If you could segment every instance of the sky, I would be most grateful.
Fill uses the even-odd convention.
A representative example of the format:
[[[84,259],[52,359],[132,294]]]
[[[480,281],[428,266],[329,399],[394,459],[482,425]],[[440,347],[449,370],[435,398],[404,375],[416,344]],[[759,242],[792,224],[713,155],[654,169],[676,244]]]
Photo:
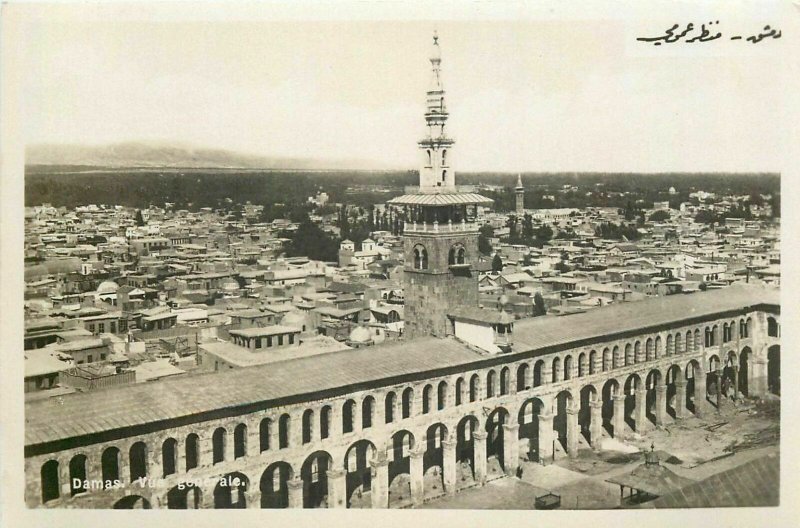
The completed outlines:
[[[758,50],[730,42],[707,43],[688,52],[655,48],[635,41],[636,36],[657,34],[670,25],[661,20],[627,21],[553,18],[506,20],[249,20],[243,17],[206,20],[176,17],[98,17],[74,5],[67,14],[31,17],[24,33],[24,136],[27,143],[103,144],[124,141],[161,141],[227,149],[263,156],[371,160],[379,167],[417,169],[421,158],[416,142],[423,137],[425,92],[430,78],[429,51],[433,29],[438,31],[443,56],[442,69],[450,114],[449,132],[457,140],[451,159],[457,171],[780,171],[775,151],[785,137],[783,67],[782,41],[764,42]],[[738,30],[755,32],[764,25],[759,21],[727,19]]]

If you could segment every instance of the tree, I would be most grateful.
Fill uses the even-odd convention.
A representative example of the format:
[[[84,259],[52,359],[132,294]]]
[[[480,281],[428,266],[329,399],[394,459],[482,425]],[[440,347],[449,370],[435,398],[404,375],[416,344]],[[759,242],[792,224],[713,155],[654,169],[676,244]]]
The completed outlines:
[[[669,211],[665,210],[658,210],[654,212],[649,216],[649,221],[654,222],[662,222],[670,219],[670,215]]]
[[[540,292],[536,292],[534,296],[534,300],[533,315],[536,316],[541,316],[546,315],[546,306],[543,298]]]
[[[145,224],[142,213],[140,209],[136,209],[135,219],[136,225],[140,227],[144,226]]]
[[[292,233],[285,232],[280,235],[291,240],[287,248],[287,256],[306,256],[313,260],[330,261],[336,261],[338,257],[338,251],[339,245],[338,241],[326,233],[310,220],[306,214],[306,217],[300,224],[297,230]]]
[[[503,262],[501,257],[499,253],[496,253],[493,258],[492,263],[492,270],[495,272],[501,272],[503,269]]]
[[[492,251],[492,247],[490,239],[494,237],[494,230],[490,224],[485,224],[479,228],[479,232],[478,245],[479,252],[485,255],[490,255]]]

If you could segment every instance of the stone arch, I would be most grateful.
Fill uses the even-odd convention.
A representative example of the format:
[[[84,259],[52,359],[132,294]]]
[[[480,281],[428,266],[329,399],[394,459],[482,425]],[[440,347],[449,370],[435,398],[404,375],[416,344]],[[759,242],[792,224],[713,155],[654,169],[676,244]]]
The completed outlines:
[[[342,433],[346,434],[354,432],[356,423],[356,402],[351,398],[345,401],[342,405]]]
[[[249,480],[246,475],[240,472],[232,472],[224,475],[218,480],[213,493],[215,509],[244,509],[247,505],[246,493],[249,486]]]
[[[104,484],[103,488],[107,488],[106,483],[110,484],[117,480],[121,480],[120,470],[121,454],[120,450],[116,446],[111,446],[104,450],[101,455],[101,474]]]
[[[422,414],[427,414],[431,412],[433,408],[433,387],[428,383],[423,389],[422,396]]]
[[[424,270],[428,269],[428,252],[426,248],[422,244],[418,244],[414,246],[412,253],[414,258],[414,269],[419,269]]]
[[[696,414],[699,409],[699,403],[706,398],[705,390],[704,375],[701,365],[696,359],[692,359],[687,364],[684,370],[684,378],[686,381],[686,407],[692,412]]]
[[[319,412],[319,439],[325,439],[329,438],[331,432],[330,428],[333,418],[333,411],[331,405],[324,405]]]
[[[634,414],[636,403],[636,398],[641,397],[643,390],[643,382],[638,374],[634,373],[627,377],[624,385],[623,392],[625,394],[624,417],[624,421],[633,429],[637,429]]]
[[[665,375],[666,381],[666,413],[673,418],[679,418],[679,411],[676,407],[682,403],[685,407],[685,402],[679,402],[676,396],[677,394],[677,386],[679,383],[683,383],[683,372],[679,365],[673,363],[667,370]]]
[[[561,361],[559,357],[555,357],[552,361],[552,382],[555,383],[561,381]]]
[[[751,363],[752,351],[749,346],[745,346],[742,350],[739,357],[738,388],[739,392],[746,397],[750,397],[750,381],[752,373]]]
[[[622,349],[618,346],[614,345],[612,352],[611,368],[616,369],[620,367],[624,364],[624,358]]]
[[[655,359],[655,353],[654,340],[651,338],[647,338],[645,344],[645,361],[651,361]]]
[[[531,379],[530,381],[531,369],[527,363],[522,363],[518,365],[516,373],[516,391],[520,392],[531,389]]]
[[[620,392],[619,382],[615,379],[611,378],[604,383],[601,391],[602,403],[602,407],[601,414],[603,422],[603,426],[612,438],[618,438],[623,432],[614,430],[614,411],[615,413],[614,399]],[[622,423],[621,419],[618,423]]]
[[[497,407],[488,414],[485,424],[485,432],[487,433],[486,448],[486,454],[487,460],[496,459],[501,468],[505,468],[504,453],[504,443],[505,439],[503,425],[509,424],[509,412],[503,407]]]
[[[377,452],[375,445],[367,439],[361,439],[350,445],[345,453],[344,466],[346,473],[346,487],[347,507],[360,506],[368,507],[363,496],[364,493],[371,491],[371,473],[370,462],[374,457]]]
[[[388,468],[389,478],[390,507],[392,502],[403,502],[411,497],[410,476],[410,458],[412,450],[415,448],[415,441],[414,436],[409,430],[399,430],[393,434],[390,441],[391,449],[391,457]]]
[[[637,364],[643,362],[645,358],[644,359],[643,352],[641,342],[637,340],[634,344],[634,364]]]
[[[663,349],[662,351],[663,346],[662,339],[660,335],[658,335],[655,339],[654,346],[655,344],[654,353],[654,359],[657,359],[656,360],[661,358],[663,354]]]
[[[448,385],[445,380],[441,380],[438,385],[437,390],[437,410],[442,410],[445,408],[447,401]]]
[[[469,401],[472,402],[479,401],[481,392],[481,386],[480,377],[477,373],[472,375],[470,379],[469,392]]]
[[[425,450],[423,454],[423,468],[425,495],[440,494],[444,487],[443,474],[444,452],[444,442],[448,440],[449,432],[446,426],[440,422],[430,425],[427,429],[425,435]]]
[[[486,398],[493,398],[496,394],[496,373],[492,368],[487,372],[486,381]]]
[[[270,509],[289,508],[289,493],[288,484],[294,477],[294,471],[291,465],[284,461],[278,461],[271,464],[265,469],[260,478],[259,484],[260,496],[260,504],[261,508]]]
[[[593,385],[589,384],[580,389],[580,393],[578,415],[578,425],[581,433],[588,444],[593,445],[600,439],[592,437],[592,406],[598,397],[598,391]]]
[[[573,363],[573,357],[569,354],[564,357],[564,367],[563,380],[566,381],[572,379]]]
[[[683,334],[679,332],[675,334],[674,341],[674,352],[677,356],[677,354],[681,354],[684,352],[683,345]]]
[[[661,372],[657,367],[649,371],[645,379],[645,418],[651,421],[654,425],[658,425],[657,408],[657,392],[659,387],[663,382],[663,376]]]
[[[589,361],[586,352],[580,352],[578,359],[578,377],[582,377],[588,374]]]
[[[327,451],[319,450],[309,455],[302,464],[300,473],[303,484],[303,508],[313,508],[328,507],[328,491],[329,487],[327,470],[332,469],[332,457]]]
[[[271,418],[265,416],[259,423],[259,442],[260,452],[263,452],[269,450],[271,446],[272,424]]]
[[[499,395],[505,395],[509,394],[510,390],[510,370],[507,366],[502,368],[500,372]]]
[[[220,463],[225,461],[225,456],[227,440],[227,430],[223,427],[217,427],[213,433],[212,438],[212,463],[215,464]]]
[[[185,466],[187,471],[198,467],[200,462],[200,439],[198,435],[194,433],[190,433],[186,438],[185,443]]]
[[[138,495],[126,495],[115,502],[112,509],[151,509],[151,503],[145,498]]]
[[[129,452],[130,481],[132,482],[148,475],[148,454],[146,444],[142,441],[138,441],[131,445]]]
[[[674,354],[674,338],[672,334],[668,334],[666,338],[666,349],[665,351],[667,356],[670,356]]]
[[[521,441],[527,441],[527,445],[519,446],[522,448],[527,447],[526,451],[528,460],[535,461],[540,461],[539,444],[539,417],[546,413],[546,406],[540,398],[534,397],[524,401],[520,407],[518,415],[518,421],[519,427],[518,436]]]
[[[290,436],[291,418],[288,413],[285,413],[280,416],[278,423],[278,439],[279,449],[282,449],[290,447]]]
[[[459,406],[463,404],[465,400],[466,392],[466,383],[463,377],[458,377],[455,384],[454,403],[455,406]]]
[[[414,402],[414,390],[411,386],[403,390],[401,400],[402,419],[408,419],[414,415],[414,410],[413,406]]]
[[[43,504],[55,499],[59,498],[60,494],[59,463],[57,460],[49,460],[41,466],[40,475],[41,495]]]
[[[591,350],[589,355],[588,370],[588,374],[591,375],[595,374],[597,372],[598,358],[597,360],[598,354],[596,350]],[[607,348],[604,350],[608,350]]]
[[[168,509],[200,509],[202,506],[202,490],[192,482],[187,482],[180,485],[173,486],[166,494],[167,506]]]
[[[396,395],[394,391],[389,391],[385,397],[384,410],[385,423],[388,424],[395,422]]]
[[[629,366],[635,364],[635,358],[636,358],[633,347],[629,342],[625,346],[624,366]]]
[[[553,412],[554,416],[553,421],[553,428],[556,433],[556,439],[561,445],[566,453],[569,447],[569,440],[568,413],[573,409],[575,404],[571,390],[562,390],[555,397],[553,403]]]
[[[302,419],[302,443],[305,444],[312,442],[314,439],[314,427],[315,417],[313,409],[307,409],[303,412]],[[344,432],[351,432],[349,431],[343,431]]]
[[[459,421],[456,427],[456,454],[461,482],[468,482],[475,479],[474,450],[474,434],[478,431],[480,426],[477,418],[473,414],[468,414]]]
[[[606,347],[603,351],[602,362],[601,368],[602,372],[607,372],[617,367],[614,360],[614,354],[615,356],[619,347],[614,347],[613,351]]]
[[[692,350],[693,352],[697,351],[701,349],[703,344],[702,337],[702,335],[699,329],[695,329],[694,332],[694,340]]]
[[[375,403],[375,399],[372,395],[367,395],[363,400],[361,405],[362,409],[362,429],[367,429],[373,426],[374,421]]]
[[[69,478],[70,492],[72,496],[88,491],[86,486],[87,464],[87,457],[83,453],[75,455],[71,458],[68,466],[69,472]]]
[[[161,449],[162,468],[163,472],[162,476],[166,477],[175,473],[178,471],[178,446],[177,440],[171,437],[169,437],[163,441]]]
[[[546,383],[545,374],[545,364],[544,360],[539,360],[534,363],[533,376],[533,386],[538,387],[545,383]]]
[[[465,264],[466,260],[466,249],[462,243],[457,243],[450,247],[448,254],[448,265],[456,265]]]

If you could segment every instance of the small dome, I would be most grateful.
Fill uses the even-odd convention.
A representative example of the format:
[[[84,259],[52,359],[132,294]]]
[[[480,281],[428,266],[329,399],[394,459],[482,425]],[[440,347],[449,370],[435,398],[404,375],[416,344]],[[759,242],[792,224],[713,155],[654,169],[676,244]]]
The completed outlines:
[[[119,285],[112,281],[104,281],[98,286],[97,291],[98,294],[108,294],[115,293],[119,290]]]
[[[352,330],[349,337],[349,341],[353,343],[366,343],[372,341],[372,337],[368,329],[362,326],[358,326]]]

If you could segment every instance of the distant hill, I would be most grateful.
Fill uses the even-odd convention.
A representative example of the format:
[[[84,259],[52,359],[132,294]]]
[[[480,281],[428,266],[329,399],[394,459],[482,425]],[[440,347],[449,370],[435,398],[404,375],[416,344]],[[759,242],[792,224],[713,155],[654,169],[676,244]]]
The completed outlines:
[[[227,150],[207,148],[178,144],[151,142],[125,142],[105,145],[46,144],[30,145],[26,150],[26,165],[62,165],[116,167],[164,167],[209,168],[275,169],[284,170],[340,170],[349,169],[356,170],[387,169],[378,162],[366,160],[342,159],[311,159],[270,157],[244,154]]]

